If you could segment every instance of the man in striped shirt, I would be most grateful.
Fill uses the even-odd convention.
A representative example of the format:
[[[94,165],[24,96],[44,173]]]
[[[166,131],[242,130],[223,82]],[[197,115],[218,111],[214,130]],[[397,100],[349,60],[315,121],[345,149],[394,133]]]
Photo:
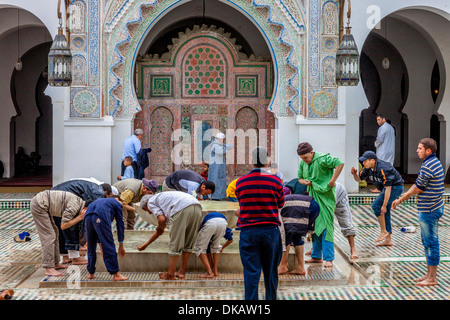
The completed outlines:
[[[268,154],[266,148],[258,147],[253,150],[252,155],[254,169],[248,174],[240,178],[236,184],[236,194],[239,204],[237,226],[240,230],[240,237],[239,246],[241,261],[243,265],[244,273],[245,300],[258,300],[258,286],[262,268],[266,292],[265,300],[276,300],[278,281],[277,269],[282,255],[282,242],[279,228],[280,223],[278,210],[284,206],[284,199],[283,186],[279,178],[267,172],[268,160]]]
[[[423,160],[417,179],[410,189],[391,205],[394,209],[413,195],[417,195],[417,205],[419,222],[421,230],[421,235],[422,243],[425,249],[425,254],[427,262],[427,274],[424,276],[415,280],[419,286],[432,286],[437,285],[437,270],[440,259],[440,254],[438,234],[438,225],[440,217],[442,217],[444,210],[443,194],[444,192],[444,171],[441,163],[436,156],[437,145],[435,140],[428,138],[424,138],[419,141],[417,152],[419,158]]]

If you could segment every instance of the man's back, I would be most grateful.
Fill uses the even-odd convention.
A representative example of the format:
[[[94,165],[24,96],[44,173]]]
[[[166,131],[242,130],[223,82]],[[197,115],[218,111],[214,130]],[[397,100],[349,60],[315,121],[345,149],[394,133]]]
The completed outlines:
[[[376,154],[378,158],[384,161],[388,162],[393,165],[395,157],[395,129],[387,122],[380,126],[377,133],[377,138],[375,142],[376,150]]]
[[[280,225],[278,214],[278,209],[284,205],[284,199],[283,186],[280,179],[262,169],[255,168],[248,174],[238,179],[236,186],[236,194],[240,208],[240,212],[237,224],[238,227],[245,227],[271,224]]]

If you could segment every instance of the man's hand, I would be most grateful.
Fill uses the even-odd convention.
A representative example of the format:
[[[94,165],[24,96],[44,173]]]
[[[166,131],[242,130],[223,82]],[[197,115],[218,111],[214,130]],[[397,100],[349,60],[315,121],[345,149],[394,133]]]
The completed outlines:
[[[312,184],[313,183],[309,180],[301,179],[297,180],[299,181],[299,183],[304,185],[311,186]]]
[[[351,174],[353,175],[357,175],[358,174],[358,170],[353,167],[351,169]]]
[[[401,200],[399,199],[397,199],[392,202],[392,207],[395,211],[397,207],[400,203],[401,205]]]
[[[381,213],[383,216],[387,211],[387,209],[385,205],[384,204],[381,208],[380,214]]]
[[[123,246],[123,243],[119,243],[119,246],[118,253],[121,257],[125,257],[126,253]]]
[[[329,184],[328,184],[331,188],[335,186],[336,185],[335,181],[331,180],[330,180]]]

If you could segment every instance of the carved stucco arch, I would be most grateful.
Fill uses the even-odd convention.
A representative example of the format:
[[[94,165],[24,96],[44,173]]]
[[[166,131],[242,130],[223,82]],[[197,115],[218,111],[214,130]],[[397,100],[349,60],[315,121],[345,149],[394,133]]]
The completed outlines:
[[[176,7],[190,1],[188,0],[114,0],[109,7],[104,24],[103,40],[105,49],[104,64],[106,68],[105,79],[105,93],[104,114],[108,114],[118,118],[132,118],[134,114],[141,109],[136,96],[133,81],[133,75],[136,58],[140,45],[147,34],[160,18]],[[295,0],[260,1],[256,0],[221,0],[242,13],[257,26],[266,41],[271,53],[274,67],[274,92],[269,108],[278,117],[285,117],[294,116],[301,113],[303,96],[305,91],[303,62],[305,23],[303,8],[299,8]]]

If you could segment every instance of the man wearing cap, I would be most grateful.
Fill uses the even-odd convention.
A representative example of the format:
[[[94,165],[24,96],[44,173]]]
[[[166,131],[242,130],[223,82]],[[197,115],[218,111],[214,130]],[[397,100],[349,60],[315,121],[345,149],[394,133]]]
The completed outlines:
[[[191,170],[184,169],[176,171],[165,178],[162,187],[162,191],[180,191],[185,192],[201,200],[211,194],[215,192],[215,186],[214,182],[205,180],[201,175]]]
[[[226,179],[226,174],[225,155],[227,151],[232,149],[235,147],[232,145],[223,143],[225,136],[226,135],[219,131],[213,139],[211,146],[209,162],[208,181],[214,182],[215,186],[215,190],[211,198],[214,200],[219,200],[226,199],[226,188],[227,184]]]
[[[400,197],[403,191],[403,179],[396,169],[389,163],[378,158],[376,154],[372,151],[366,151],[359,159],[363,166],[363,170],[358,174],[358,170],[352,167],[351,172],[356,182],[364,179],[369,178],[381,192],[372,204],[372,209],[377,218],[380,225],[380,236],[374,241],[379,246],[391,246],[393,245],[391,237],[392,232],[391,223],[391,205],[393,201]]]
[[[126,230],[133,230],[135,225],[136,209],[132,205],[139,202],[144,195],[157,193],[156,192],[158,188],[158,184],[153,180],[143,179],[142,180],[136,179],[128,179],[115,183],[113,186],[117,188],[120,194],[120,200],[123,205],[123,219]]]
[[[135,178],[137,178],[139,173],[138,162],[138,157],[137,159],[138,154],[141,149],[141,142],[143,138],[144,131],[141,129],[136,129],[133,135],[128,138],[124,141],[123,150],[122,162],[121,167],[121,176],[123,176],[125,171],[126,167],[124,163],[125,157],[130,156],[132,157],[133,161],[131,165],[133,167]]]
[[[329,154],[324,154],[313,150],[312,146],[307,142],[303,142],[298,145],[297,152],[301,159],[299,166],[298,175],[299,183],[307,186],[307,190],[310,196],[312,196],[319,205],[320,209],[320,213],[315,222],[314,234],[312,235],[313,249],[310,260],[304,262],[308,263],[313,263],[325,261],[324,267],[332,267],[334,259],[334,214],[336,206],[336,196],[335,189],[336,181],[342,171],[344,164],[339,158],[330,156]]]

